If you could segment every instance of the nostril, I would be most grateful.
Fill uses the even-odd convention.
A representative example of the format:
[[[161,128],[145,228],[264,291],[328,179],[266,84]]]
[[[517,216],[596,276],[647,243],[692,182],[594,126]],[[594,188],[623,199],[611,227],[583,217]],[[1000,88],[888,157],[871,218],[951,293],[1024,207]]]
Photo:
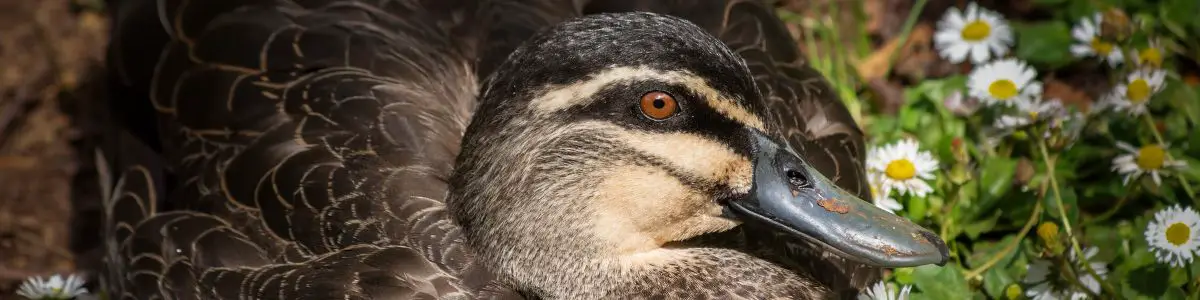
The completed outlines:
[[[802,172],[792,169],[788,169],[785,173],[787,177],[790,184],[795,188],[804,187],[808,186],[809,181],[806,175]]]

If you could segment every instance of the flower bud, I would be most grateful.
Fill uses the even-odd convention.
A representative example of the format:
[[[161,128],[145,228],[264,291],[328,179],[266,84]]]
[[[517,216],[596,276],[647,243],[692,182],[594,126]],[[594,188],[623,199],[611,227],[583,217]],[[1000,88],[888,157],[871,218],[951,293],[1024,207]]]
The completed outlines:
[[[1013,132],[1012,137],[1017,140],[1023,141],[1028,139],[1028,135],[1025,131],[1021,130],[1020,130]]]
[[[1100,26],[1100,35],[1103,39],[1119,42],[1123,42],[1129,39],[1135,29],[1128,14],[1122,10],[1114,7],[1104,11]]]
[[[1007,299],[1020,299],[1023,291],[1019,284],[1013,283],[1008,286],[1005,290],[1005,295]]]
[[[1045,221],[1038,226],[1037,230],[1037,234],[1046,248],[1056,255],[1060,254],[1065,250],[1059,239],[1059,226],[1051,221]]]
[[[1049,221],[1045,221],[1040,224],[1037,229],[1037,234],[1042,240],[1049,241],[1057,241],[1059,232],[1059,228],[1057,224]]]

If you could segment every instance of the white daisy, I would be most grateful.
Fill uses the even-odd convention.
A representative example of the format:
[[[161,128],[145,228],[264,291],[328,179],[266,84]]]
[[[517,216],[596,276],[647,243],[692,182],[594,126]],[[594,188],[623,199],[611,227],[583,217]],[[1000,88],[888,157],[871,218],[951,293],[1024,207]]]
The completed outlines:
[[[1114,67],[1122,62],[1124,58],[1122,52],[1112,43],[1104,40],[1100,35],[1100,28],[1103,18],[1101,13],[1096,13],[1091,17],[1084,17],[1072,30],[1072,35],[1078,43],[1071,46],[1070,51],[1078,57],[1085,57],[1096,56],[1107,62]]]
[[[48,280],[44,280],[40,277],[31,277],[21,284],[17,294],[27,298],[40,300],[47,299],[71,299],[88,293],[87,289],[83,288],[84,280],[76,275],[73,274],[68,276],[65,280],[59,275],[53,275]]]
[[[1191,263],[1194,257],[1200,249],[1200,233],[1196,232],[1200,229],[1200,214],[1188,207],[1181,207],[1177,204],[1155,213],[1154,220],[1147,225],[1145,233],[1146,240],[1160,262],[1179,268]]]
[[[1036,71],[1024,62],[1016,59],[1003,59],[983,65],[973,70],[969,76],[968,81],[971,96],[981,99],[985,104],[1011,106],[1020,101],[1029,101],[1042,93],[1042,84],[1034,80],[1037,75]]]
[[[1118,141],[1115,145],[1129,153],[1114,158],[1112,170],[1116,171],[1124,176],[1124,182],[1127,186],[1131,179],[1138,177],[1145,173],[1149,173],[1156,184],[1161,184],[1160,172],[1166,172],[1170,169],[1186,167],[1186,162],[1174,160],[1167,157],[1166,147],[1158,144],[1145,145],[1140,148],[1135,148],[1126,143]]]
[[[1115,100],[1112,96],[1113,93],[1110,93],[1103,95],[1093,102],[1088,106],[1086,111],[1087,115],[1095,115],[1099,114],[1116,107]]]
[[[972,1],[963,12],[954,7],[949,8],[937,24],[938,30],[934,38],[936,47],[942,57],[953,63],[962,63],[969,54],[973,63],[978,64],[988,61],[994,52],[995,57],[1002,57],[1008,53],[1013,41],[1013,33],[1002,16],[996,12],[980,7]]]
[[[1058,129],[1058,134],[1069,141],[1071,141],[1077,138],[1087,124],[1087,119],[1083,112],[1076,111],[1064,111],[1055,122],[1050,123],[1052,129]]]
[[[934,179],[934,172],[940,168],[937,162],[928,151],[920,151],[916,140],[907,139],[896,143],[872,149],[869,154],[867,164],[868,170],[879,174],[879,184],[881,189],[889,191],[893,190],[903,194],[910,193],[921,198],[933,190],[925,180]]]
[[[1078,286],[1069,282],[1060,275],[1065,273],[1059,267],[1049,260],[1043,259],[1035,259],[1027,268],[1027,273],[1022,282],[1033,286],[1025,291],[1025,295],[1033,300],[1086,299],[1088,294],[1084,291],[1078,290]],[[1069,259],[1072,263],[1074,272],[1078,277],[1078,281],[1084,285],[1087,289],[1096,294],[1100,293],[1100,280],[1105,279],[1108,271],[1106,264],[1102,262],[1089,262],[1099,252],[1097,247],[1089,247],[1084,250],[1084,258],[1079,260],[1073,249],[1069,252]],[[1088,264],[1100,277],[1092,276],[1083,265]]]
[[[1019,128],[1031,124],[1031,120],[1028,118],[1023,116],[1001,115],[995,122],[993,126],[998,129],[1005,129],[1003,130]]]
[[[867,176],[868,180],[868,185],[872,196],[873,202],[876,206],[886,211],[894,213],[899,210],[903,209],[903,205],[901,204],[895,199],[891,197],[890,188],[886,187],[882,184],[882,177],[887,176],[883,174],[872,172]]]
[[[1061,116],[1066,110],[1066,109],[1060,99],[1050,99],[1044,100],[1038,96],[1025,101],[1017,102],[1017,107],[1021,113],[1026,114],[1029,118],[1037,120]]]
[[[1147,104],[1152,97],[1163,89],[1166,74],[1164,70],[1140,69],[1129,74],[1124,82],[1118,85],[1108,97],[1114,109],[1123,110],[1132,115],[1139,115],[1146,112],[1147,108]]]
[[[863,290],[857,297],[858,300],[907,300],[911,291],[912,285],[904,285],[898,292],[894,286],[889,285],[882,281],[880,281],[873,285],[868,289]]]
[[[1044,101],[1039,98],[1035,98],[1016,102],[1017,112],[1015,115],[1001,115],[996,121],[994,127],[1001,129],[1013,129],[1021,127],[1044,120],[1060,117],[1065,110],[1063,104],[1058,99],[1044,100]]]

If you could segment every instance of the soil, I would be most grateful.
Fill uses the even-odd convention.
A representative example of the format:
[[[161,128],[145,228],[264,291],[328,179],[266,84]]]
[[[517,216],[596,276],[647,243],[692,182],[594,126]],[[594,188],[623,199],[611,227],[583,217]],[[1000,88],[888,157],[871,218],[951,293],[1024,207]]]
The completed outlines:
[[[95,257],[88,250],[96,246],[99,202],[97,181],[89,155],[83,155],[79,149],[89,149],[99,128],[91,115],[97,107],[102,107],[103,60],[108,31],[106,18],[99,10],[85,6],[82,2],[43,0],[0,0],[0,299],[20,299],[13,294],[21,281],[29,276],[74,273],[81,269],[94,269]],[[82,272],[90,281],[95,276]]]

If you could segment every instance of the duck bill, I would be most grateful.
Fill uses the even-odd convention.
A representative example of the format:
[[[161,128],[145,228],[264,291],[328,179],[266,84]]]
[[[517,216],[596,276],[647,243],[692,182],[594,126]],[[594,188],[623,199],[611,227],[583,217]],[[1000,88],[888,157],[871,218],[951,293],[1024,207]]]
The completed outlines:
[[[751,130],[750,137],[755,148],[753,152],[754,168],[753,187],[746,197],[728,202],[731,213],[744,220],[764,222],[779,230],[811,241],[844,258],[868,265],[891,268],[919,266],[929,264],[944,265],[948,259],[948,249],[945,243],[934,233],[906,219],[879,208],[842,189],[811,166],[792,150],[757,130]]]

